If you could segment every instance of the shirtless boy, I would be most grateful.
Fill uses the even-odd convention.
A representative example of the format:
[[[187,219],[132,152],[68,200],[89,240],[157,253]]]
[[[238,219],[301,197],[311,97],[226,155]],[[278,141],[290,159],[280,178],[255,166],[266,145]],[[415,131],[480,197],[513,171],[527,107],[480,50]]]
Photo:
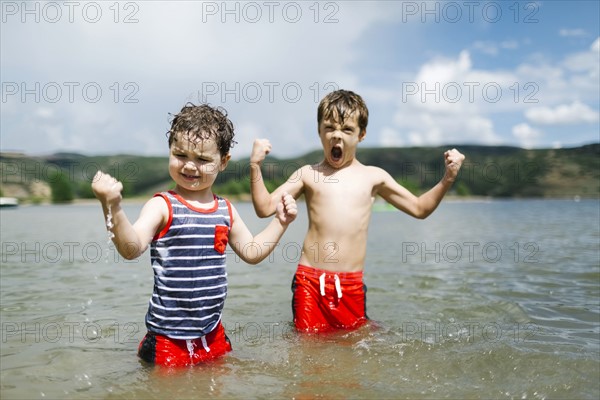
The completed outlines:
[[[251,188],[253,204],[258,217],[266,217],[274,214],[284,192],[288,193],[296,199],[304,194],[308,211],[309,225],[298,266],[292,283],[294,322],[297,330],[307,332],[322,332],[337,329],[354,329],[366,323],[366,288],[363,282],[364,263],[367,249],[367,233],[373,202],[378,195],[398,209],[416,218],[424,219],[434,211],[455,180],[465,157],[455,149],[445,151],[445,173],[441,181],[421,196],[416,196],[394,180],[390,174],[378,167],[364,165],[356,159],[356,147],[365,138],[368,119],[368,109],[360,96],[350,91],[338,90],[324,97],[318,107],[318,132],[324,153],[322,162],[314,165],[306,165],[295,171],[287,181],[271,193],[266,189],[260,168],[261,164],[272,147],[267,139],[259,139],[254,142],[251,158]]]

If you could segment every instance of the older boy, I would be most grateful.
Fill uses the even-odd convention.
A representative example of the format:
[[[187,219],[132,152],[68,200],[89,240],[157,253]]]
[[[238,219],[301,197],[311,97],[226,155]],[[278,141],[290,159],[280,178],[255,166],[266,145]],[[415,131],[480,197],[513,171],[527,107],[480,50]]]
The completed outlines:
[[[260,168],[262,162],[272,148],[267,139],[255,140],[251,156],[251,188],[253,204],[259,218],[272,215],[282,194],[289,193],[296,199],[304,193],[308,210],[309,224],[297,270],[292,283],[294,322],[298,331],[321,332],[336,329],[355,329],[366,322],[366,289],[363,283],[363,274],[367,240],[367,233],[374,198],[378,195],[400,210],[416,218],[426,218],[434,211],[455,180],[464,159],[463,155],[454,149],[445,152],[445,174],[439,183],[427,192],[417,197],[395,181],[387,172],[380,168],[361,164],[356,158],[357,145],[365,138],[368,119],[368,109],[360,96],[350,91],[338,90],[327,95],[318,106],[318,131],[324,153],[323,161],[314,165],[305,165],[295,172],[290,179],[270,194],[265,186]]]

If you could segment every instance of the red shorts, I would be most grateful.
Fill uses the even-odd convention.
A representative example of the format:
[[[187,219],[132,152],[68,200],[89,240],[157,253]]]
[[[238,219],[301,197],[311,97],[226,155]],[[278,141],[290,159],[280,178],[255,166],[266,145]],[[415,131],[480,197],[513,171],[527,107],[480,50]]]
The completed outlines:
[[[175,339],[149,332],[145,336],[142,340],[138,348],[138,356],[145,361],[157,365],[161,365],[171,367],[180,367],[189,366],[208,361],[219,357],[232,350],[231,344],[225,333],[223,326],[220,322],[213,331],[201,338],[187,340]]]
[[[300,331],[317,333],[341,329],[355,329],[367,322],[366,309],[366,287],[363,282],[363,272],[337,273],[305,266],[299,264],[292,285],[293,297],[292,304],[296,329]]]

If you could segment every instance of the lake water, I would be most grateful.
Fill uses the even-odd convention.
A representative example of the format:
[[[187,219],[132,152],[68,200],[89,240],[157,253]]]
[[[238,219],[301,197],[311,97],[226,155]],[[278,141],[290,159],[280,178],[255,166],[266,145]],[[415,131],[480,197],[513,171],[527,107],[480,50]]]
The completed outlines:
[[[401,398],[598,399],[600,395],[600,202],[593,200],[509,200],[505,201],[444,201],[433,215],[421,222],[396,211],[374,212],[370,229],[365,280],[368,287],[367,313],[373,322],[357,331],[315,336],[297,335],[292,325],[290,284],[307,224],[304,204],[298,220],[290,228],[272,256],[256,267],[243,264],[231,252],[228,259],[229,289],[223,320],[234,351],[212,364],[174,370],[143,365],[136,356],[137,346],[145,332],[144,317],[153,284],[148,252],[135,262],[121,260],[108,244],[99,205],[35,206],[1,210],[1,399],[59,398],[63,399],[294,398]],[[251,205],[242,203],[236,207],[254,233],[269,222],[255,218]],[[125,207],[130,219],[135,219],[142,205],[130,204]]]

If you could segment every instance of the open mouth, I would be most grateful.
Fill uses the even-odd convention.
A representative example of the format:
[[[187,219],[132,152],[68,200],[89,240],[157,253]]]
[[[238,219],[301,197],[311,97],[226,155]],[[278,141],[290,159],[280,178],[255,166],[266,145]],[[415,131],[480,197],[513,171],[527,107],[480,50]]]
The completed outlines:
[[[331,151],[331,157],[334,162],[340,161],[342,158],[343,152],[340,146],[334,146]]]
[[[199,177],[194,175],[190,175],[182,173],[181,175],[185,178],[189,180],[191,180],[198,179]]]

